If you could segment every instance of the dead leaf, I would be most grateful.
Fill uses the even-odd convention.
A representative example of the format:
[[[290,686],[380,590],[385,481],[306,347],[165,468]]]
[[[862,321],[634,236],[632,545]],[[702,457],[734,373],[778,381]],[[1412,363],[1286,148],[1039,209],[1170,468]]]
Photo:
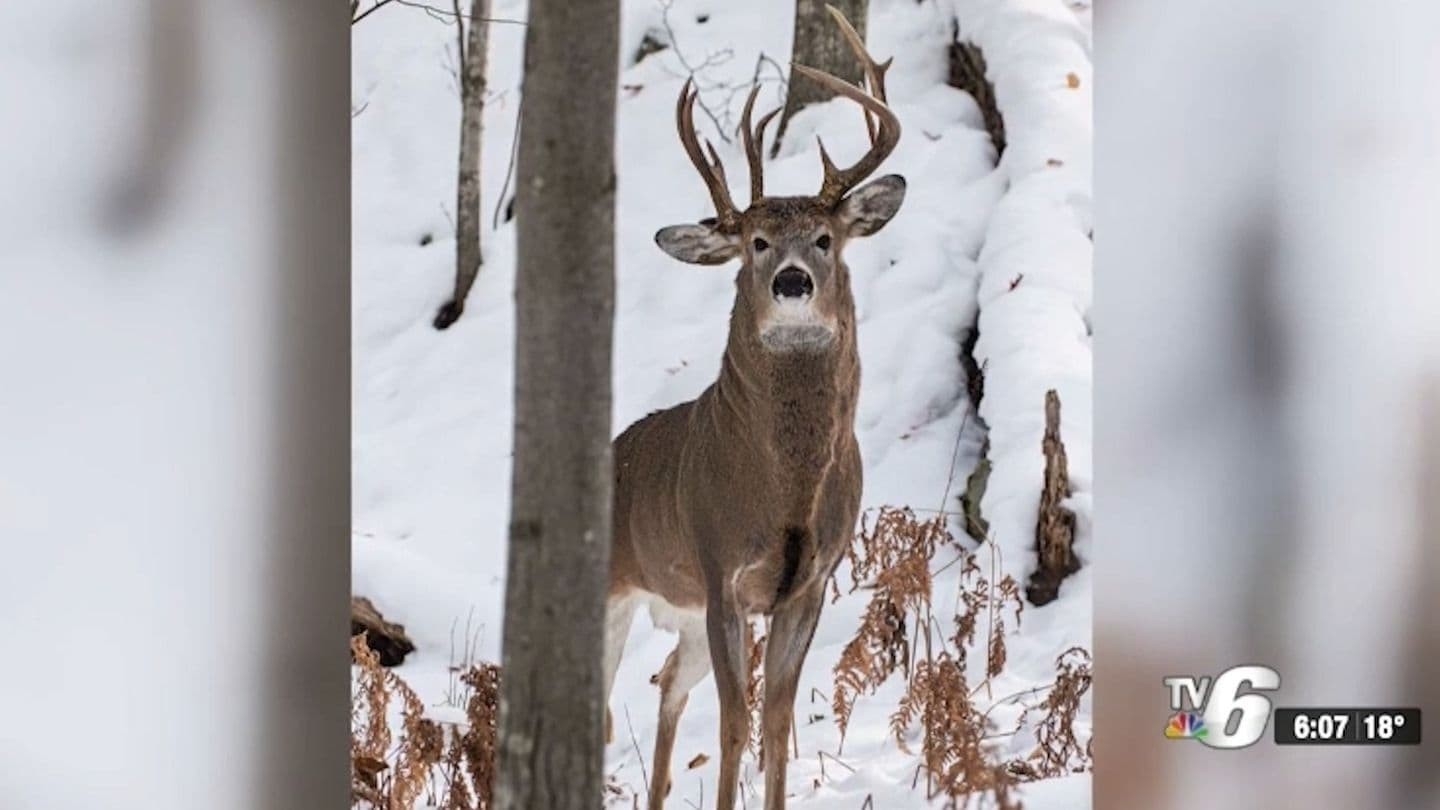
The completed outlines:
[[[692,770],[702,767],[709,761],[708,755],[701,753],[695,756],[687,765],[687,769]]]
[[[388,765],[385,761],[372,757],[363,755],[352,758],[352,765],[357,775],[364,784],[372,788],[376,787],[378,774],[388,769]]]
[[[1080,85],[1080,78],[1075,72],[1069,72],[1066,77],[1067,85],[1070,89],[1077,89]]]
[[[1048,158],[1046,164],[1047,166],[1052,167],[1059,167],[1064,165],[1064,162],[1062,160],[1054,158]]]

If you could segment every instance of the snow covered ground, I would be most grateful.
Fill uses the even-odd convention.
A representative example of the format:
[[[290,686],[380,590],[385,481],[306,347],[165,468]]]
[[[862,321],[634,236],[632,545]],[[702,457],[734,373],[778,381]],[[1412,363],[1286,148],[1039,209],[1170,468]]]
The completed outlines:
[[[866,465],[864,504],[952,510],[986,435],[965,392],[960,341],[978,316],[988,389],[979,414],[988,426],[994,472],[983,505],[1006,571],[1022,582],[1034,564],[1032,544],[1040,481],[1043,392],[1060,391],[1082,559],[1090,558],[1090,84],[1088,11],[1063,0],[871,0],[868,39],[873,54],[896,57],[887,86],[906,133],[884,169],[909,179],[908,200],[887,229],[846,249],[858,308],[863,383],[856,428]],[[420,648],[398,671],[430,704],[444,703],[451,662],[472,635],[481,659],[498,660],[510,470],[514,224],[487,227],[510,163],[524,26],[497,22],[492,29],[484,145],[485,263],[461,321],[444,333],[429,322],[452,285],[454,172],[459,123],[452,27],[418,9],[392,4],[355,27],[353,67],[354,367],[354,588],[407,628]],[[663,255],[651,240],[657,228],[710,215],[708,197],[675,138],[673,104],[689,69],[698,67],[705,105],[726,123],[734,121],[762,52],[782,65],[788,60],[792,7],[760,0],[680,0],[668,12],[655,0],[625,0],[619,118],[614,432],[646,413],[696,396],[717,372],[733,294],[733,269],[684,266]],[[867,594],[861,591],[825,608],[802,678],[797,713],[799,754],[788,773],[792,808],[858,808],[869,795],[877,808],[925,807],[923,789],[911,790],[917,760],[894,745],[887,725],[902,685],[898,676],[856,706],[839,766],[818,759],[840,749],[829,706],[833,665],[858,624]],[[641,760],[651,754],[658,694],[649,681],[674,643],[642,614],[634,625],[611,703],[618,728],[606,765],[619,783],[642,789]],[[1008,638],[1009,664],[993,686],[997,697],[1051,682],[1056,655],[1075,645],[1090,647],[1090,574],[1082,568],[1050,606],[1026,609],[1022,631]],[[802,111],[766,172],[771,194],[814,193],[820,176],[815,132],[843,163],[865,148],[865,133],[853,103],[838,101]],[[673,807],[714,802],[718,703],[709,678],[693,691],[675,750]],[[951,18],[955,15],[987,57],[1010,144],[999,167],[974,99],[945,84]],[[1082,774],[1025,786],[1021,795],[1030,810],[1089,807],[1089,775]],[[704,113],[696,120],[721,150],[738,193],[745,163],[738,145],[723,144]],[[760,65],[763,109],[782,98],[775,64]],[[958,586],[957,567],[935,579],[935,604],[948,606]],[[1000,741],[997,756],[1021,757],[1035,744],[1025,732]],[[633,60],[646,33],[667,42],[667,22],[676,46]],[[524,20],[522,0],[495,0],[496,19]],[[763,782],[747,762],[747,798],[757,798]],[[1016,704],[995,711],[1003,726],[1019,714]],[[1076,726],[1089,736],[1089,699]],[[710,763],[689,771],[684,764],[703,752]]]

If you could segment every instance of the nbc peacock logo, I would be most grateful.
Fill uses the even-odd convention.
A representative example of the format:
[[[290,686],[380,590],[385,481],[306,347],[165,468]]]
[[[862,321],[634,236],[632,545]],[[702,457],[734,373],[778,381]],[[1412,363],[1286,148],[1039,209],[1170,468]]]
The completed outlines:
[[[1201,716],[1195,712],[1179,711],[1170,718],[1165,730],[1165,737],[1171,739],[1203,739],[1207,736],[1208,731]]]

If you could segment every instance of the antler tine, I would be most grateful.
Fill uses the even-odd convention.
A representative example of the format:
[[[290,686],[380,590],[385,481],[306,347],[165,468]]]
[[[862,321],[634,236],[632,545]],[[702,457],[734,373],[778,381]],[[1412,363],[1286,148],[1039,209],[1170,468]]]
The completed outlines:
[[[728,181],[723,164],[711,142],[707,138],[705,142],[705,147],[708,153],[710,162],[710,170],[714,177],[719,187],[724,190],[727,201],[729,200],[728,185]]]
[[[860,36],[842,12],[827,3],[826,10],[835,21],[848,45],[861,62],[865,72],[866,86],[870,93],[882,103],[888,103],[884,83],[885,74],[893,62],[893,57],[878,65],[870,56]],[[877,134],[875,122],[868,111],[862,110],[871,144],[874,145]]]
[[[866,49],[862,39],[842,13],[834,7],[827,5],[827,10],[840,28],[842,35],[863,66],[870,93],[830,74],[802,65],[792,65],[795,70],[861,105],[866,122],[871,148],[858,162],[843,171],[836,168],[821,143],[820,148],[825,177],[818,197],[823,203],[833,206],[852,188],[871,174],[898,144],[900,133],[899,120],[886,104],[885,75],[893,60],[876,63]]]
[[[876,70],[874,77],[867,77],[867,85],[869,92],[883,103],[888,104],[884,82],[886,73],[893,63],[893,56],[884,62],[875,66]],[[861,110],[864,117],[869,137],[872,146],[876,143],[877,133],[876,123],[868,111]]]
[[[870,150],[852,166],[843,170],[836,169],[821,141],[821,153],[825,176],[818,196],[823,203],[833,206],[851,189],[875,171],[896,146],[900,136],[900,121],[887,106],[855,86],[822,71],[796,64],[793,69],[810,78],[825,85],[835,92],[857,102],[867,111],[874,114],[879,122]]]
[[[750,204],[753,205],[763,197],[763,153],[764,133],[768,124],[782,110],[778,108],[762,117],[757,127],[752,128],[751,121],[754,104],[760,89],[758,84],[752,88],[742,112],[740,128],[749,168],[751,199]]]
[[[706,184],[716,211],[717,225],[721,231],[736,232],[739,228],[739,213],[730,197],[723,166],[712,145],[707,140],[706,145],[709,151],[709,160],[702,151],[695,133],[694,120],[694,106],[700,90],[693,86],[693,79],[688,79],[682,88],[677,105],[677,129],[682,145],[694,166]]]

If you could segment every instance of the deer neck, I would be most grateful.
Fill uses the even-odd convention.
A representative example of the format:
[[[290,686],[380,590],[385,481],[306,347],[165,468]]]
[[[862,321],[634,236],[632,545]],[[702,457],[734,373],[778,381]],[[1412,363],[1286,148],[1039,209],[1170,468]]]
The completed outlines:
[[[759,338],[754,311],[745,293],[738,294],[716,391],[718,400],[717,427],[737,445],[746,446],[763,468],[754,471],[789,495],[796,512],[791,520],[807,522],[810,501],[843,445],[852,441],[859,377],[853,299],[848,288],[842,288],[836,310],[837,334],[829,346],[820,350],[777,352],[766,350]]]

